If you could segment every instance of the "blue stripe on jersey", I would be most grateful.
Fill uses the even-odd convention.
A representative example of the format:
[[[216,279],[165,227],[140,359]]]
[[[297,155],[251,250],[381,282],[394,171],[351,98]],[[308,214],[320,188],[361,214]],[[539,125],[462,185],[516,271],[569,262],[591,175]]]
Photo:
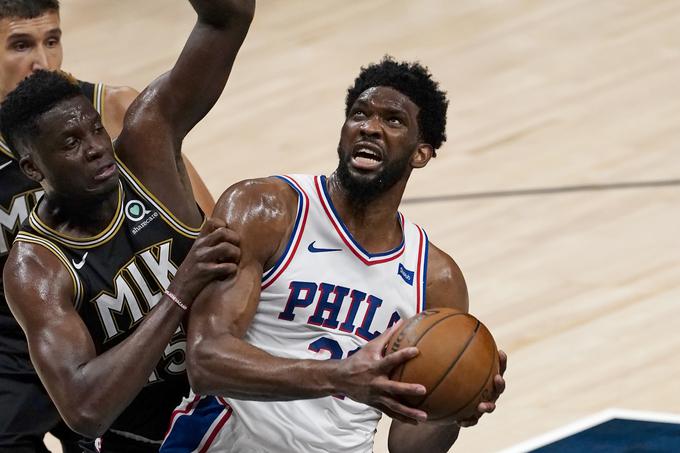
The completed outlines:
[[[367,251],[355,240],[337,212],[335,207],[333,204],[327,189],[327,180],[326,176],[321,176],[321,187],[325,199],[339,225],[343,230],[347,237],[359,251],[369,258],[375,258],[390,255],[396,253],[404,246],[405,234],[403,230],[403,224],[399,215],[397,212],[397,220],[402,226],[402,241],[397,247],[391,250],[384,252],[372,254]]]
[[[298,196],[298,204],[295,224],[287,244],[286,243],[286,248],[277,261],[262,277],[263,282],[273,275],[274,273],[284,261],[295,240],[299,225],[302,217],[302,213],[304,202],[304,196],[300,189],[290,180],[283,176],[274,176],[277,178],[285,182],[297,192]]]
[[[420,290],[422,291],[421,306],[421,311],[426,310],[426,297],[427,275],[428,256],[429,250],[429,240],[427,234],[424,229],[420,228],[424,236],[424,262],[423,266],[422,287]]]
[[[215,421],[225,410],[225,406],[218,401],[216,397],[208,396],[202,399],[196,406],[191,414],[182,414],[178,416],[171,430],[167,435],[158,453],[184,453],[193,451],[197,449],[211,426]]]

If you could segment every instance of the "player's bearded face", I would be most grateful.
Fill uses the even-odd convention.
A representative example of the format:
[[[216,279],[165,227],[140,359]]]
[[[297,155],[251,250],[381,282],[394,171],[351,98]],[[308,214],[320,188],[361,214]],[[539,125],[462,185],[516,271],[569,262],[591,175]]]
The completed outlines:
[[[411,160],[419,145],[418,108],[408,97],[391,87],[378,86],[367,89],[359,95],[349,111],[341,132],[340,142],[338,148],[339,163],[336,173],[341,184],[355,200],[369,201],[384,193],[401,181],[407,179],[412,168]]]
[[[338,150],[339,162],[336,173],[340,182],[345,190],[356,200],[370,200],[387,191],[391,188],[409,172],[410,168],[410,154],[406,154],[398,158],[384,163],[379,170],[369,173],[362,174],[353,169],[351,165],[352,154],[343,152],[340,144]]]

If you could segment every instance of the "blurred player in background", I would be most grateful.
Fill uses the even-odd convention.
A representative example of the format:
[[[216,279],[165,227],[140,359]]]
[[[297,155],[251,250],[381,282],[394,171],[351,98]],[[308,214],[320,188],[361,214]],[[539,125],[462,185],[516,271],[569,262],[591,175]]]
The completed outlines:
[[[1,270],[19,227],[43,193],[39,184],[29,179],[20,171],[16,155],[0,136],[0,269],[0,408],[0,451],[46,451],[42,439],[46,431],[52,431],[61,441],[65,452],[78,451],[72,436],[62,423],[57,426],[58,414],[41,384],[30,362],[25,336],[8,309],[2,284]],[[58,0],[0,0],[0,102],[25,78],[38,69],[55,70],[62,66],[62,53],[59,5]],[[82,92],[93,104],[110,136],[115,138],[121,131],[126,110],[138,93],[134,89],[78,81]],[[214,202],[206,187],[189,162],[185,161],[197,201],[205,212],[211,213]]]
[[[390,452],[447,451],[459,435],[459,427],[473,425],[483,413],[492,412],[504,386],[505,354],[500,351],[501,375],[495,376],[495,393],[479,405],[477,416],[454,425],[423,424],[428,414],[398,402],[400,396],[425,394],[424,386],[389,380],[390,370],[417,354],[417,348],[407,348],[383,357],[391,326],[429,307],[449,307],[468,311],[468,294],[463,276],[453,259],[430,243],[423,229],[405,219],[397,210],[412,170],[424,167],[445,140],[447,99],[424,66],[387,59],[363,69],[346,96],[346,116],[338,147],[339,165],[331,177],[298,175],[243,181],[229,188],[218,201],[215,214],[241,235],[242,255],[236,280],[210,283],[200,295],[191,315],[188,337],[188,372],[194,393],[175,413],[161,452],[207,451],[372,452],[375,430],[382,411],[394,418],[389,437]]]
[[[71,79],[55,72],[37,71],[7,95],[0,111],[1,131],[24,173],[45,192],[19,234],[4,266],[4,289],[7,302],[27,336],[31,360],[63,419],[75,430],[86,437],[102,436],[102,451],[131,452],[158,451],[171,410],[188,391],[184,362],[184,331],[181,322],[194,297],[210,279],[224,278],[235,271],[238,254],[234,235],[221,224],[209,221],[194,245],[203,217],[194,200],[181,157],[181,140],[218,100],[253,16],[254,1],[191,0],[199,18],[174,69],[157,79],[133,102],[114,148],[93,103]],[[55,50],[59,42],[39,40],[37,54]],[[54,20],[56,11],[43,12]]]

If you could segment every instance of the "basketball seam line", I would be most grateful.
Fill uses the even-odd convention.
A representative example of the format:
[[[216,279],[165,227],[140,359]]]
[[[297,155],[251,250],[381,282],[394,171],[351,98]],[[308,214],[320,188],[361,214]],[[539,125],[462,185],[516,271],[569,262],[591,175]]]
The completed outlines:
[[[425,335],[428,332],[432,329],[437,325],[445,320],[455,316],[463,315],[467,315],[467,313],[453,313],[435,322],[424,331],[420,335],[414,342],[413,345],[415,348]],[[399,377],[399,381],[403,380],[402,379],[404,370],[405,370],[405,366],[402,365]],[[421,406],[427,399],[429,395],[425,395],[422,400],[418,403],[417,407]],[[417,325],[417,323],[409,327],[409,330]],[[419,322],[426,318],[424,316]]]
[[[440,383],[445,380],[448,375],[455,366],[467,349],[477,334],[481,323],[477,319],[477,323],[472,333],[466,342],[465,346],[461,350],[458,355],[455,359],[450,365],[447,371],[443,373],[438,382],[434,385],[432,389],[426,397],[421,404],[424,404],[434,392]],[[445,416],[437,418],[431,420],[435,420],[448,417],[450,414]],[[450,412],[454,413],[460,410],[460,408],[455,411]],[[465,404],[462,408],[466,407]]]
[[[491,365],[487,374],[487,376],[482,385],[480,389],[476,392],[472,398],[465,403],[462,407],[463,408],[467,407],[473,400],[475,398],[482,392],[484,388],[487,384],[490,376],[494,368],[495,361],[492,361]],[[450,413],[447,417],[451,415]]]

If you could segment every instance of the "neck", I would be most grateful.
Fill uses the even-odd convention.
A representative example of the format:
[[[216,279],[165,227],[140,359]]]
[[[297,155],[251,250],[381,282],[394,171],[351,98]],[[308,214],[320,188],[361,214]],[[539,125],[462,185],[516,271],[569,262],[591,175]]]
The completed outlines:
[[[403,233],[397,218],[398,208],[406,186],[406,180],[400,181],[388,190],[368,200],[358,199],[344,187],[334,172],[328,179],[328,192],[332,202],[343,222],[347,227],[354,238],[370,253],[379,253],[389,250],[398,246],[403,238]]]
[[[50,228],[66,235],[74,237],[88,237],[96,235],[110,224],[117,210],[119,199],[119,189],[117,188],[109,193],[91,200],[74,199],[70,197],[66,197],[53,193],[45,193],[42,201],[35,210],[38,215]]]

